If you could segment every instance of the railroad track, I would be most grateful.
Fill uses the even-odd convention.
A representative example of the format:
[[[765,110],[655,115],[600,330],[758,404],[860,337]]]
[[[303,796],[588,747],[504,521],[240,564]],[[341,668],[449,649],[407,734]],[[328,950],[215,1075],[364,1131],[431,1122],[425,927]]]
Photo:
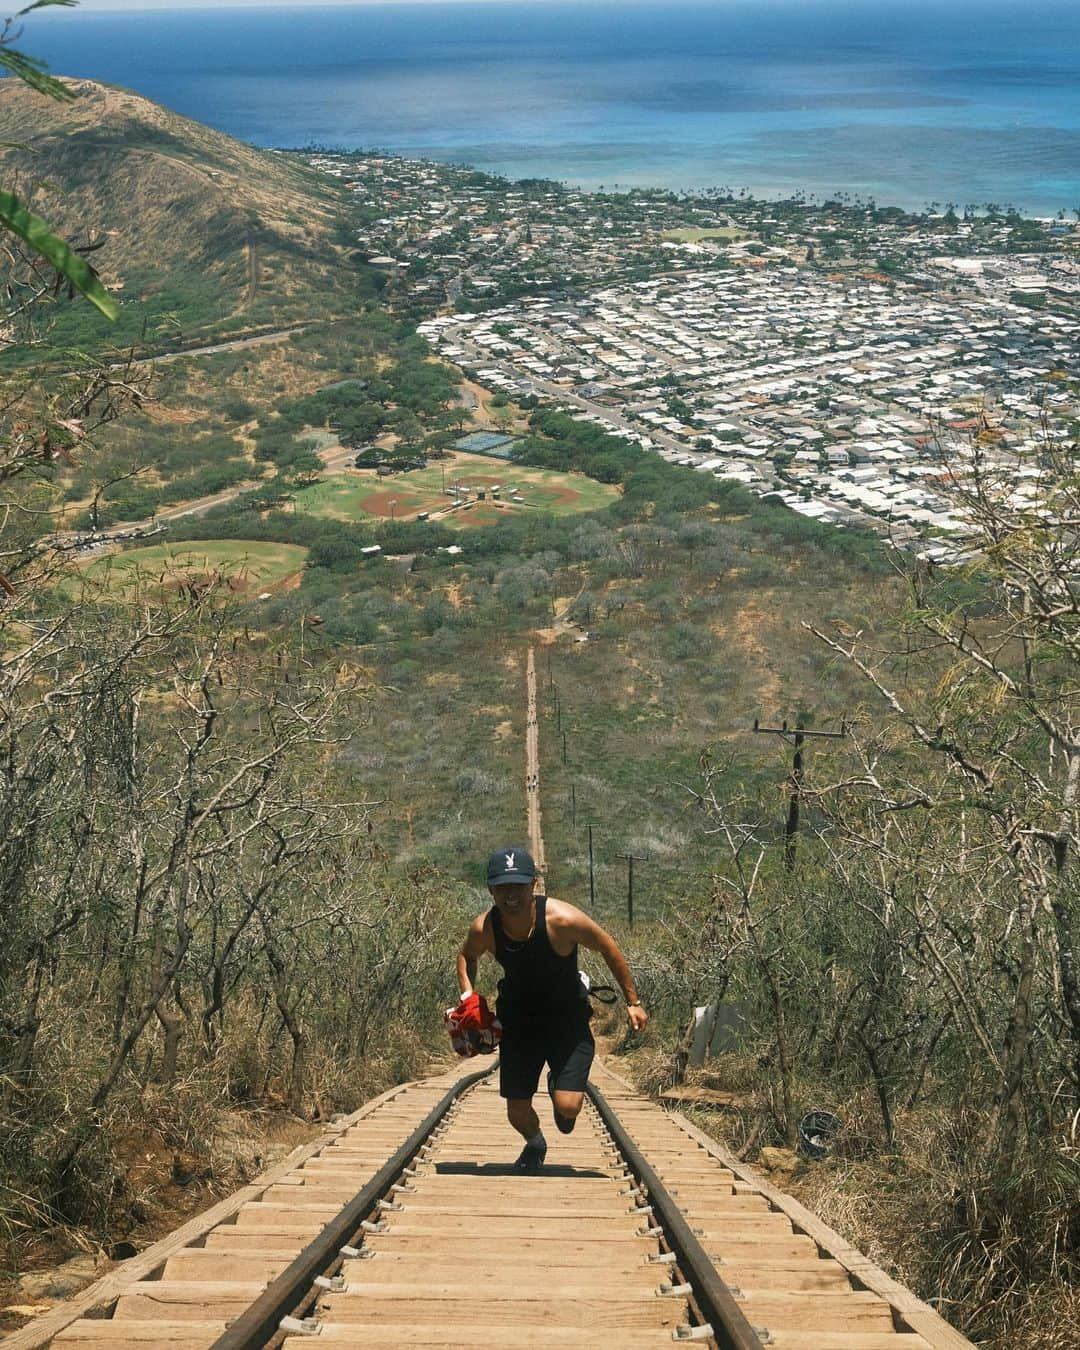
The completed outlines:
[[[794,1350],[970,1350],[970,1342],[792,1201],[762,1182],[681,1117],[664,1110],[601,1065],[575,1134],[552,1139],[548,1165],[538,1177],[517,1175],[511,1164],[520,1143],[507,1125],[494,1078],[473,1060],[457,1070],[395,1089],[348,1119],[314,1147],[139,1258],[130,1274],[106,1277],[72,1309],[9,1337],[11,1350],[50,1345],[78,1350],[160,1347],[172,1350],[247,1350],[270,1345],[303,1350],[315,1343],[368,1350],[405,1346],[579,1347],[583,1350],[638,1350],[688,1338],[735,1350],[767,1345]]]

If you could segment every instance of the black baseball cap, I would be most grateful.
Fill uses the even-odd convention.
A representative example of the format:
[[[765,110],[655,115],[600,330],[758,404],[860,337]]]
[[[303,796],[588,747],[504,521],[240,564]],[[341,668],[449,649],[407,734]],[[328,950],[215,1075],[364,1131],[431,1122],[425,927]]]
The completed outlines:
[[[532,856],[524,849],[516,845],[494,851],[490,856],[487,865],[487,885],[492,886],[507,884],[532,882],[536,876],[536,868]]]

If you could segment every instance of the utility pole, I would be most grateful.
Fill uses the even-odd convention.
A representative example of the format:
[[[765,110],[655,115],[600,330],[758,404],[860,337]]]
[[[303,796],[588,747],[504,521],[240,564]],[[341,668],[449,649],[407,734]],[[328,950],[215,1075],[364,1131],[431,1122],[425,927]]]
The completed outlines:
[[[571,820],[572,828],[576,828],[576,784],[571,782]]]
[[[796,839],[799,828],[803,777],[803,744],[807,737],[826,739],[844,739],[847,734],[846,724],[842,719],[840,731],[820,731],[805,729],[800,720],[795,728],[789,728],[787,721],[783,721],[780,727],[762,727],[756,718],[752,727],[755,734],[778,735],[794,747],[792,769],[788,779],[789,791],[789,806],[785,829],[784,861],[787,869],[793,872],[796,861]]]
[[[615,855],[626,859],[628,863],[627,915],[628,919],[628,925],[632,930],[634,921],[633,900],[634,861],[647,861],[646,858],[629,853]]]
[[[564,730],[562,733],[562,762],[565,766],[567,762],[567,734]]]
[[[589,882],[590,902],[590,907],[595,910],[594,860],[593,843],[593,824],[589,822],[588,829]]]

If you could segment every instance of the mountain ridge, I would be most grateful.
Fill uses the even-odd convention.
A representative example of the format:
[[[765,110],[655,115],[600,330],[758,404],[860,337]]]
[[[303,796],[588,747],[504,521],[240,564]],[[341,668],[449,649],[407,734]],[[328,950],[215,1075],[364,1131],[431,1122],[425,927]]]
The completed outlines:
[[[56,103],[11,80],[0,81],[0,134],[4,177],[56,230],[79,245],[95,230],[102,244],[92,257],[106,285],[120,298],[128,315],[117,336],[126,341],[133,326],[131,311],[138,308],[185,334],[237,332],[266,324],[348,312],[343,275],[347,246],[340,227],[347,196],[339,184],[286,154],[257,149],[131,92],[91,80],[64,80],[78,95],[71,103]]]

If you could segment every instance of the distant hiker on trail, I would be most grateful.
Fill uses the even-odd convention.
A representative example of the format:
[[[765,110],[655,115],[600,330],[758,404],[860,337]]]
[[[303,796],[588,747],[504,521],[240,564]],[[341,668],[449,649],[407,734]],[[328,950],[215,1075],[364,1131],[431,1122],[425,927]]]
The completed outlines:
[[[462,1000],[473,994],[478,960],[484,953],[494,956],[506,972],[499,984],[497,1015],[502,1024],[500,1051],[500,1095],[506,1100],[508,1121],[527,1142],[515,1165],[521,1172],[536,1173],[543,1164],[548,1147],[532,1102],[544,1064],[548,1064],[547,1090],[552,1099],[554,1122],[560,1132],[570,1134],[581,1110],[594,1051],[587,986],[577,967],[578,946],[600,952],[623,993],[632,1030],[640,1032],[648,1021],[625,957],[612,936],[576,907],[552,897],[534,894],[537,868],[528,852],[518,846],[493,852],[487,863],[487,884],[495,904],[474,920],[456,961]]]

